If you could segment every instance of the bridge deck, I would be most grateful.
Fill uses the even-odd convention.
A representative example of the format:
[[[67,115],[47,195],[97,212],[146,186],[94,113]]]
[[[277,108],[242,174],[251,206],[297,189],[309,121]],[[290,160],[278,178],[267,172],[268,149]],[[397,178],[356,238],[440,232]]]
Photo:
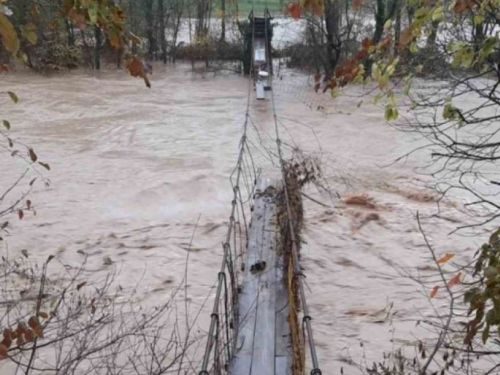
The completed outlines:
[[[288,302],[283,275],[283,260],[276,251],[278,232],[276,214],[277,183],[269,180],[260,180],[257,185],[254,208],[250,228],[244,279],[242,286],[242,291],[239,297],[239,314],[240,318],[237,345],[237,352],[230,365],[229,372],[234,375],[289,375],[291,371],[289,348]]]

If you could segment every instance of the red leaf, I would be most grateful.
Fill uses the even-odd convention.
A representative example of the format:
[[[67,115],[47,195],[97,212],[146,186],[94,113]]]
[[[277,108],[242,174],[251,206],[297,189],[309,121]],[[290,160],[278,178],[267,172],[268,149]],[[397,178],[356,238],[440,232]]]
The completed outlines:
[[[40,311],[38,315],[43,319],[47,319],[48,318],[48,314],[45,312]]]
[[[1,344],[0,345],[0,360],[4,359],[8,357],[8,349],[5,345]]]
[[[355,10],[359,10],[361,7],[363,0],[353,0],[352,4],[352,8]]]
[[[360,50],[355,56],[355,59],[358,60],[362,60],[366,58],[367,56],[368,58],[368,54],[367,50],[363,49],[364,50]]]
[[[77,28],[82,29],[82,30],[86,28],[87,23],[86,19],[84,15],[73,8],[72,7],[67,15],[70,20],[74,23]]]
[[[461,272],[458,272],[448,283],[448,287],[452,287],[460,282]]]
[[[300,4],[296,3],[291,3],[287,6],[287,10],[294,19],[297,20],[300,18],[302,12],[302,8]]]
[[[18,216],[20,220],[22,220],[24,216],[24,212],[22,210],[18,210]]]
[[[27,200],[26,203],[28,211],[30,208],[31,210],[31,200]]]
[[[127,68],[132,76],[135,77],[142,77],[143,75],[142,69],[142,65],[140,61],[136,58],[135,57],[131,59],[127,65]]]
[[[412,34],[410,29],[409,28],[405,28],[401,33],[400,36],[399,45],[399,49],[401,50],[405,48],[408,45],[412,38]]]
[[[362,41],[361,45],[363,49],[367,49],[373,45],[373,40],[370,38],[366,38]]]
[[[33,342],[35,340],[35,336],[34,332],[30,329],[27,329],[25,332],[25,337],[26,341],[31,342]]]
[[[4,345],[5,347],[10,348],[12,343],[12,339],[9,337],[5,337],[0,344]]]
[[[382,49],[386,49],[390,47],[392,41],[391,34],[390,36],[389,34],[385,36],[380,43],[380,48]]]
[[[42,326],[37,326],[34,330],[35,335],[40,338],[43,338],[44,336],[43,330]]]
[[[460,13],[465,12],[463,11],[469,10],[478,5],[472,0],[457,0],[453,8],[455,12]]]
[[[336,88],[337,86],[337,82],[334,80],[329,80],[323,90],[323,94],[324,93],[329,89],[332,90]]]
[[[28,324],[30,328],[35,329],[39,326],[39,322],[37,317],[35,316],[31,316],[28,321]]]
[[[359,72],[359,67],[354,59],[349,59],[342,62],[335,70],[335,77],[341,87],[346,85],[354,80]]]
[[[439,286],[435,286],[431,291],[430,294],[430,298],[434,298],[436,295],[439,289]]]

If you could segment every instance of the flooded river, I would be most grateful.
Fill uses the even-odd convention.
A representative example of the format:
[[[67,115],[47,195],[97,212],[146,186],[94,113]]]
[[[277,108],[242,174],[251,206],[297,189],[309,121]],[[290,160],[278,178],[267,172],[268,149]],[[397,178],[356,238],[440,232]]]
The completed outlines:
[[[228,178],[235,164],[247,100],[247,78],[235,76],[194,75],[185,65],[174,67],[155,67],[151,90],[121,71],[106,71],[98,75],[76,72],[48,78],[30,74],[11,74],[0,78],[3,91],[15,91],[21,101],[14,105],[5,94],[0,100],[2,115],[12,123],[12,137],[34,147],[40,159],[50,164],[52,171],[44,173],[51,183],[47,188],[39,183],[31,196],[38,215],[27,213],[23,220],[14,220],[3,251],[16,258],[26,249],[32,258],[43,260],[53,253],[64,263],[77,267],[88,254],[88,267],[99,275],[108,269],[109,258],[119,271],[118,281],[125,290],[140,286],[137,303],[151,304],[163,300],[183,279],[187,251],[198,217],[199,222],[191,249],[188,274],[189,298],[194,307],[201,305],[216,281],[232,193]],[[329,196],[311,188],[305,193],[330,207],[326,207],[307,199],[302,262],[307,277],[308,295],[323,373],[338,373],[350,358],[355,362],[381,360],[383,352],[421,335],[415,323],[427,312],[428,300],[418,285],[398,274],[398,267],[408,267],[415,273],[432,271],[430,257],[417,226],[416,213],[426,217],[437,210],[432,193],[427,187],[432,181],[414,170],[425,163],[425,155],[416,155],[405,162],[391,164],[396,159],[416,146],[414,135],[401,133],[385,124],[381,108],[372,105],[369,98],[360,98],[361,90],[356,87],[335,99],[314,94],[302,75],[286,73],[275,88],[277,110],[288,141],[295,141],[301,149],[321,155],[324,173],[334,194]],[[440,217],[425,218],[422,223],[438,253],[457,252],[461,261],[469,258],[475,246],[471,239],[448,235],[460,222],[457,198],[442,206]],[[272,104],[251,99],[250,112],[262,128],[272,131]],[[4,173],[0,185],[6,187],[16,167],[5,157],[1,162]],[[363,206],[348,204],[353,195],[368,196],[369,204]],[[206,319],[200,319],[199,330],[206,331]],[[353,366],[348,373],[358,372]]]

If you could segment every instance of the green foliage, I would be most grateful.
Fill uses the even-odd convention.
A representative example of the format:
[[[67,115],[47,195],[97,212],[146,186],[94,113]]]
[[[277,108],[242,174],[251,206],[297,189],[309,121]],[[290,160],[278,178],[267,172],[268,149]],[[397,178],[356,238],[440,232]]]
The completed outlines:
[[[500,233],[500,228],[491,235],[488,243],[484,244],[480,250],[479,255],[475,263],[473,275],[477,280],[469,290],[464,294],[464,301],[469,308],[468,315],[474,317],[468,324],[468,333],[464,341],[466,345],[470,344],[478,332],[482,331],[482,340],[485,344],[490,336],[490,332],[493,328],[500,336]]]

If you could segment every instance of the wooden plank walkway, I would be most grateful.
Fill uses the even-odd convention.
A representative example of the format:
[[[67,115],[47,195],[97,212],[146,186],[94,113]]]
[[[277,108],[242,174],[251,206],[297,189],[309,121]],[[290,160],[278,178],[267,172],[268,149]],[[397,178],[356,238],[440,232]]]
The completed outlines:
[[[276,183],[269,180],[259,180],[254,201],[254,207],[249,234],[244,280],[239,298],[239,314],[240,318],[236,352],[229,368],[229,373],[233,375],[290,375],[291,369],[289,327],[287,319],[288,315],[287,295],[283,275],[283,261],[276,252],[277,227],[276,222],[276,188]]]

